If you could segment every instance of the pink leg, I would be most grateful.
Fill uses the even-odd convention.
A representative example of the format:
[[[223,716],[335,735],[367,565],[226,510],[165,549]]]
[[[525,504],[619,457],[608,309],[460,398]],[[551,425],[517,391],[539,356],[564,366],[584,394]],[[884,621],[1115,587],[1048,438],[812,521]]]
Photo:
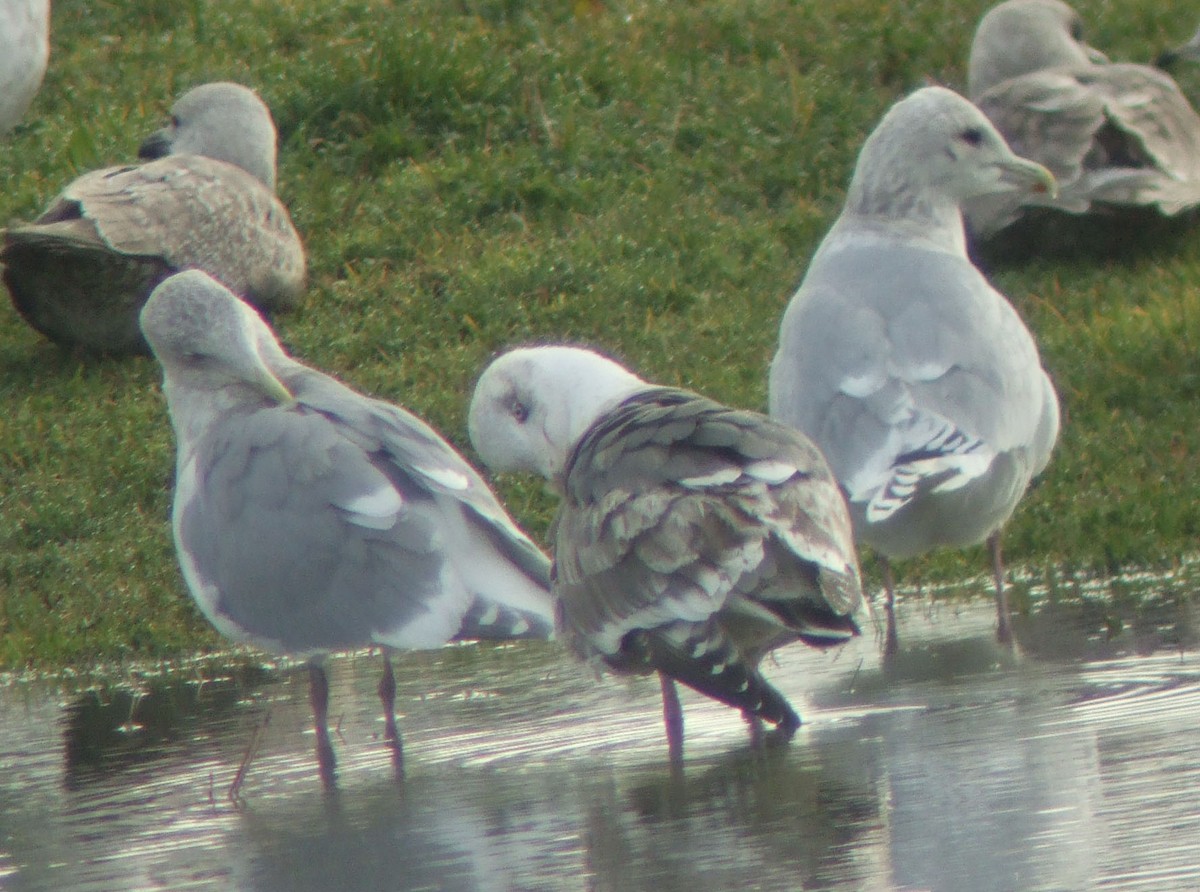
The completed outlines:
[[[677,691],[673,680],[664,674],[660,673],[660,680],[663,703],[663,713],[668,745],[669,759],[672,764],[679,765],[683,760],[683,719],[682,710]]]
[[[316,662],[309,662],[310,695],[314,716],[314,728],[316,735],[316,752],[319,775],[323,785],[328,791],[335,787],[335,772],[336,762],[327,727],[328,717],[328,679],[322,666]]]
[[[885,589],[885,607],[886,625],[884,649],[884,658],[893,658],[898,652],[898,633],[895,612],[894,600],[895,596],[895,584],[893,571],[890,561],[881,555],[880,560],[883,569]]]
[[[997,630],[997,638],[1001,643],[1009,645],[1013,644],[1013,635],[1011,625],[1011,617],[1005,582],[1000,533],[998,531],[987,538],[987,544],[992,558],[998,623]]]
[[[378,694],[383,708],[385,723],[385,741],[391,745],[393,753],[393,763],[398,775],[403,773],[403,758],[402,743],[395,717],[395,696],[396,690],[395,679],[390,654],[386,648],[382,651],[384,666],[384,671],[378,686]]]

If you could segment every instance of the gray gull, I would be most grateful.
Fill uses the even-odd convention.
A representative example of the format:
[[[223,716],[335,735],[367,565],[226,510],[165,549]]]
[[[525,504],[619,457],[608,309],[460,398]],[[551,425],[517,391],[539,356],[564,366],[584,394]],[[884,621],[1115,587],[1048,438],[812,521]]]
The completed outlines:
[[[401,750],[394,717],[394,684],[388,650],[435,648],[455,639],[547,638],[554,631],[548,559],[514,523],[478,473],[430,427],[400,407],[364,396],[286,355],[259,314],[204,272],[192,270],[169,277],[154,290],[139,316],[146,338],[164,373],[163,387],[178,445],[172,527],[185,584],[203,613],[225,637],[269,651],[308,659],[321,778],[333,784],[334,759],[326,728],[327,684],[321,658],[330,652],[380,645],[386,656],[380,694],[398,768]]]
[[[1042,166],[1016,156],[988,120],[964,98],[942,87],[918,89],[888,111],[861,150],[842,212],[819,247],[785,313],[769,379],[770,415],[810,436],[825,455],[847,495],[857,541],[870,545],[883,559],[888,609],[887,652],[895,652],[894,588],[889,560],[914,556],[940,546],[962,547],[987,540],[992,550],[999,638],[1012,640],[999,535],[1032,478],[1046,467],[1059,427],[1058,401],[1032,337],[1015,310],[968,259],[960,207],[964,198],[1000,189],[1053,190],[1053,179]]]
[[[1168,74],[1149,65],[1113,63],[1083,41],[1080,16],[1060,0],[1009,0],[992,8],[979,23],[970,52],[968,95],[1001,132],[1016,153],[1045,165],[1060,184],[1057,196],[1012,193],[971,198],[963,206],[969,232],[984,240],[1017,220],[1029,206],[1049,207],[1073,214],[1111,214],[1123,208],[1154,208],[1166,216],[1175,216],[1200,205],[1200,118]]]

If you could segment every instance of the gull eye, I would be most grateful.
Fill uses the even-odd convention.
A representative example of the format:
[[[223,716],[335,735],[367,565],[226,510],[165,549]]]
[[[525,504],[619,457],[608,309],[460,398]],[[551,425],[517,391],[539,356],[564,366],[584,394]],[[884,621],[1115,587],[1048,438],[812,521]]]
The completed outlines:
[[[957,135],[960,140],[973,147],[978,147],[983,143],[984,135],[982,129],[975,127],[970,127],[962,131]]]
[[[528,420],[530,413],[530,407],[514,395],[510,398],[508,406],[508,412],[518,424],[523,424]]]
[[[1076,42],[1083,42],[1084,30],[1082,20],[1077,18],[1072,21],[1070,25],[1070,35]]]

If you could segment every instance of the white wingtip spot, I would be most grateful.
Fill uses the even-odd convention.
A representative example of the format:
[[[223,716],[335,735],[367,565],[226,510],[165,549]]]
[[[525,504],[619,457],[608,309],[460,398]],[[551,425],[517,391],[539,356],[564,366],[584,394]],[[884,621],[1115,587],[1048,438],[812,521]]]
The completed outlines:
[[[515,636],[524,634],[529,631],[531,627],[527,620],[522,618],[512,625],[511,633]]]
[[[468,476],[459,471],[449,468],[436,468],[414,467],[415,471],[431,480],[448,489],[460,491],[465,490],[469,487],[470,483]]]

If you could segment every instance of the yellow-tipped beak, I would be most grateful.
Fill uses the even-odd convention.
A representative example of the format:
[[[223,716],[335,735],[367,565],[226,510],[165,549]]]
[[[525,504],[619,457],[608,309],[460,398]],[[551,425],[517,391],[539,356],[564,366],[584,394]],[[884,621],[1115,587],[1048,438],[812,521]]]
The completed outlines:
[[[268,396],[283,406],[289,406],[295,403],[295,397],[281,380],[274,375],[267,367],[263,365],[259,379],[260,386]]]
[[[1005,179],[1009,181],[1019,189],[1028,185],[1029,190],[1040,195],[1047,195],[1051,198],[1056,198],[1058,194],[1058,184],[1052,173],[1042,165],[1024,158],[1019,158],[1004,166]]]

